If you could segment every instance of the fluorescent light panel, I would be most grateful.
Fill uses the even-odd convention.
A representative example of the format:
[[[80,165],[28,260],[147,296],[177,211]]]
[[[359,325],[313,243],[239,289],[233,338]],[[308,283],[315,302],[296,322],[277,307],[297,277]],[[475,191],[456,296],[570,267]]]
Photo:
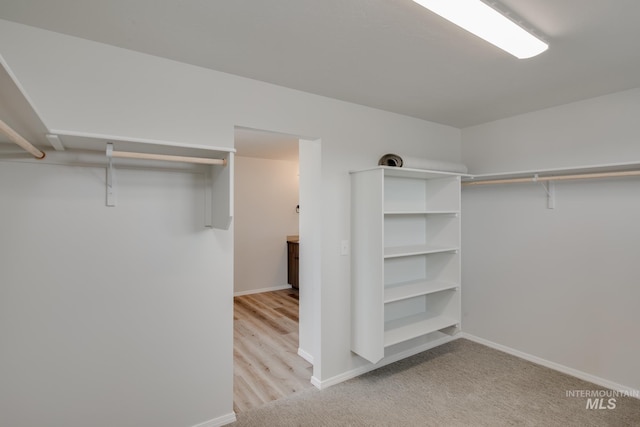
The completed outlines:
[[[520,59],[530,58],[539,54],[548,49],[548,44],[539,39],[496,10],[480,0],[413,0],[417,3],[464,29],[502,49]]]

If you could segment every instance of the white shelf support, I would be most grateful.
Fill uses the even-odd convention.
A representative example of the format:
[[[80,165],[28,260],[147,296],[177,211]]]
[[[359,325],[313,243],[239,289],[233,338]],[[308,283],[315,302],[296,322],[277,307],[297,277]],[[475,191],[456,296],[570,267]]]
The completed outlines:
[[[546,192],[547,190],[547,208],[550,209],[555,209],[556,201],[556,192],[555,181],[549,181],[547,185]]]
[[[108,164],[106,170],[106,207],[116,207],[115,188],[115,180],[113,164],[113,144],[108,142],[106,150],[106,154],[108,159]]]
[[[545,191],[547,195],[547,209],[555,209],[555,181],[548,180],[546,186],[544,182],[540,182]],[[533,182],[535,183],[539,182],[539,177],[536,173],[533,178]]]
[[[214,170],[214,166],[209,166],[206,169],[204,180],[205,178],[205,188],[204,195],[205,199],[204,210],[205,208],[204,217],[204,222],[205,228],[213,228],[213,209],[214,199],[213,195],[214,191],[213,176]]]
[[[48,141],[56,151],[65,151],[65,148],[59,136],[54,134],[46,134],[45,136]]]

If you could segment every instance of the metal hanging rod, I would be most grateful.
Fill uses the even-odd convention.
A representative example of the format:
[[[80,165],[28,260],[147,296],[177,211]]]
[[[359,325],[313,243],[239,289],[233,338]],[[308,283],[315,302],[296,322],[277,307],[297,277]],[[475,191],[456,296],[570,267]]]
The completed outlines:
[[[220,165],[227,166],[227,159],[216,159],[200,157],[193,157],[169,155],[144,153],[107,150],[107,155],[116,158],[123,158],[140,159],[179,162],[214,165]]]
[[[219,159],[200,157],[193,157],[170,155],[120,151],[115,151],[113,142],[106,143],[106,154],[108,162],[106,170],[106,206],[112,207],[116,206],[116,196],[115,173],[113,158],[119,158],[140,159],[190,163],[212,165],[220,165],[227,166],[227,159]],[[211,213],[213,208],[209,208]]]
[[[466,181],[462,183],[463,186],[484,185],[522,183],[531,183],[553,181],[572,180],[589,179],[610,178],[619,177],[640,176],[640,170],[633,170],[631,171],[620,171],[608,172],[590,173],[567,175],[563,175],[539,177],[537,174],[532,177],[518,178],[491,179],[476,181]]]
[[[35,158],[40,160],[45,158],[46,154],[42,151],[37,148],[10,127],[4,121],[0,120],[0,131],[6,135],[11,141],[19,146],[34,156]]]

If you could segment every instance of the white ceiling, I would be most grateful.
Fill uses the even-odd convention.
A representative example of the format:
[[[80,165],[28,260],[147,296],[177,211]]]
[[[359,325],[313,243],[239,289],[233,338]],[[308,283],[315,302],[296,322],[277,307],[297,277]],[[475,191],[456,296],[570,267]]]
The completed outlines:
[[[532,59],[518,60],[441,19],[409,0],[57,0],[0,0],[1,18],[297,89],[458,127],[464,127],[565,103],[640,86],[640,24],[640,0],[501,0],[501,5],[535,29],[551,44],[548,51]]]
[[[237,127],[235,130],[234,141],[237,156],[252,157],[276,160],[292,161],[297,162],[299,141],[298,137],[284,134]]]

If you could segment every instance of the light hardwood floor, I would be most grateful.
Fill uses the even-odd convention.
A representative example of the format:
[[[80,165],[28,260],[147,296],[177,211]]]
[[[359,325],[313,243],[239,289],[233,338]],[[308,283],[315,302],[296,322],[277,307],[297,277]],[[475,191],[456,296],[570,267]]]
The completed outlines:
[[[294,289],[287,289],[278,291],[234,297],[234,409],[236,413],[260,406],[270,401],[276,400],[300,390],[312,387],[310,380],[312,373],[312,366],[298,355],[298,291]]]

